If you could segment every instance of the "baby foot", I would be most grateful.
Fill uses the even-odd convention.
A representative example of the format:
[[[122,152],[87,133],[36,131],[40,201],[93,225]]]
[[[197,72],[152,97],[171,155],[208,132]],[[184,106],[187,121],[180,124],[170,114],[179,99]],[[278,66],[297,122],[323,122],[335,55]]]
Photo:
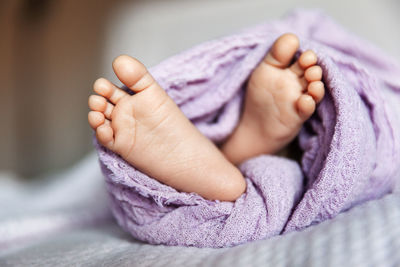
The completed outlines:
[[[317,104],[321,101],[324,95],[324,85],[322,81],[322,69],[317,65],[317,57],[313,51],[306,51],[302,53],[297,61],[290,65],[299,47],[299,41],[296,35],[290,34],[284,34],[277,39],[267,55],[254,71],[249,80],[246,93],[243,113],[239,124],[235,131],[223,145],[222,150],[226,157],[234,164],[238,164],[252,157],[262,154],[274,154],[278,152],[296,137],[302,125],[313,113]]]
[[[148,72],[144,65],[135,59],[128,56],[120,56],[114,60],[113,65],[114,72],[122,83],[136,94],[130,95],[104,78],[98,79],[94,84],[94,91],[100,95],[93,95],[89,97],[89,106],[91,110],[88,115],[89,124],[96,132],[96,137],[102,145],[118,154],[133,166],[161,182],[181,191],[197,193],[205,198],[232,201],[236,200],[244,191],[246,187],[245,181],[238,169],[227,160],[214,144],[201,134],[197,129],[184,115],[178,107]]]

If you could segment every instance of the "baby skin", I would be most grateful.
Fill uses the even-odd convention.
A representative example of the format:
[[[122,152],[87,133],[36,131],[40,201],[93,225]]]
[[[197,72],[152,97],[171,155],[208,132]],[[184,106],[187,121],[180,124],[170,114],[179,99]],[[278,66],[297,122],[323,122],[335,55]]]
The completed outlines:
[[[249,158],[263,154],[276,154],[296,137],[302,125],[313,113],[317,104],[322,100],[324,93],[324,85],[321,80],[323,71],[317,64],[317,57],[313,51],[304,51],[296,61],[292,63],[299,46],[299,39],[294,34],[284,34],[277,39],[263,61],[255,69],[248,80],[243,111],[238,126],[220,149],[198,131],[196,127],[189,121],[174,102],[158,84],[142,63],[131,57],[124,55],[117,57],[113,63],[114,72],[120,81],[136,94],[128,94],[104,78],[98,79],[94,84],[94,90],[98,95],[89,96],[89,106],[91,110],[88,115],[89,124],[95,131],[99,143],[118,154],[130,164],[155,179],[180,191],[196,193],[209,200],[234,201],[246,191],[246,183],[244,177],[236,166]]]

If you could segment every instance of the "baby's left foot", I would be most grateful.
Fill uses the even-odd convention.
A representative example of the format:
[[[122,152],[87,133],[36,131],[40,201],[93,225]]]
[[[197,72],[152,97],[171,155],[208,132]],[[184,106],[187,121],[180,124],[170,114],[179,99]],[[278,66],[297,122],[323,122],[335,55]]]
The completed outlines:
[[[298,37],[292,34],[284,34],[276,40],[268,54],[253,72],[249,80],[246,93],[243,114],[238,126],[230,137],[221,148],[226,157],[234,164],[238,164],[252,157],[263,154],[274,154],[278,152],[295,138],[304,122],[314,113],[316,104],[322,100],[324,93],[324,85],[322,81],[322,69],[317,65],[317,56],[311,50],[303,52],[297,61],[291,64],[299,46]]]
[[[194,192],[210,200],[234,201],[246,190],[246,182],[239,170],[227,160],[212,142],[199,132],[195,126],[189,121],[178,107],[151,75],[143,64],[137,60],[128,56],[119,56],[113,63],[114,72],[123,84],[136,94],[131,95],[114,85],[106,79],[100,79],[95,82],[94,89],[101,96],[93,95],[89,97],[89,106],[91,110],[88,115],[89,124],[96,132],[96,136],[100,144],[119,155],[137,169],[165,184],[183,192]]]

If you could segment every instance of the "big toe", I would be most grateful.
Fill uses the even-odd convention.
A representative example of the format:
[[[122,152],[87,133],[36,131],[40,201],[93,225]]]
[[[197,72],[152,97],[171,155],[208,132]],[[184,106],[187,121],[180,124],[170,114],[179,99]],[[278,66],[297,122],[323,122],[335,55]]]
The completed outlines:
[[[290,33],[287,33],[280,36],[274,43],[264,60],[265,63],[272,65],[276,67],[283,68],[288,67],[295,55],[299,47],[299,41],[298,37],[294,34]]]
[[[126,55],[121,55],[114,60],[112,65],[115,73],[120,81],[124,84],[129,88],[135,92],[139,92],[155,84],[155,80],[150,74],[145,66],[141,62],[134,58]]]

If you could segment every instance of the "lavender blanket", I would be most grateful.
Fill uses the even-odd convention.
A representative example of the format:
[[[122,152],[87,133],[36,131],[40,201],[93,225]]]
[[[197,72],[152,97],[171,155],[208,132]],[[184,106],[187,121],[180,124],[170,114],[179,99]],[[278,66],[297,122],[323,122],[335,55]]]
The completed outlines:
[[[205,43],[170,58],[151,69],[151,73],[202,133],[217,143],[222,141],[231,133],[238,122],[246,79],[265,54],[278,36],[286,32],[297,33],[301,42],[301,51],[312,49],[317,53],[320,65],[323,69],[327,94],[314,115],[304,126],[299,136],[299,143],[303,152],[301,164],[285,158],[266,155],[251,159],[239,167],[246,178],[247,190],[235,203],[204,200],[200,195],[179,192],[138,171],[115,154],[96,144],[101,165],[110,195],[113,213],[120,225],[138,239],[154,244],[206,247],[225,247],[265,238],[298,230],[331,218],[359,203],[378,198],[399,188],[400,160],[400,122],[398,118],[400,101],[400,67],[373,46],[349,33],[320,12],[299,10],[280,20],[267,23],[228,37]]]

